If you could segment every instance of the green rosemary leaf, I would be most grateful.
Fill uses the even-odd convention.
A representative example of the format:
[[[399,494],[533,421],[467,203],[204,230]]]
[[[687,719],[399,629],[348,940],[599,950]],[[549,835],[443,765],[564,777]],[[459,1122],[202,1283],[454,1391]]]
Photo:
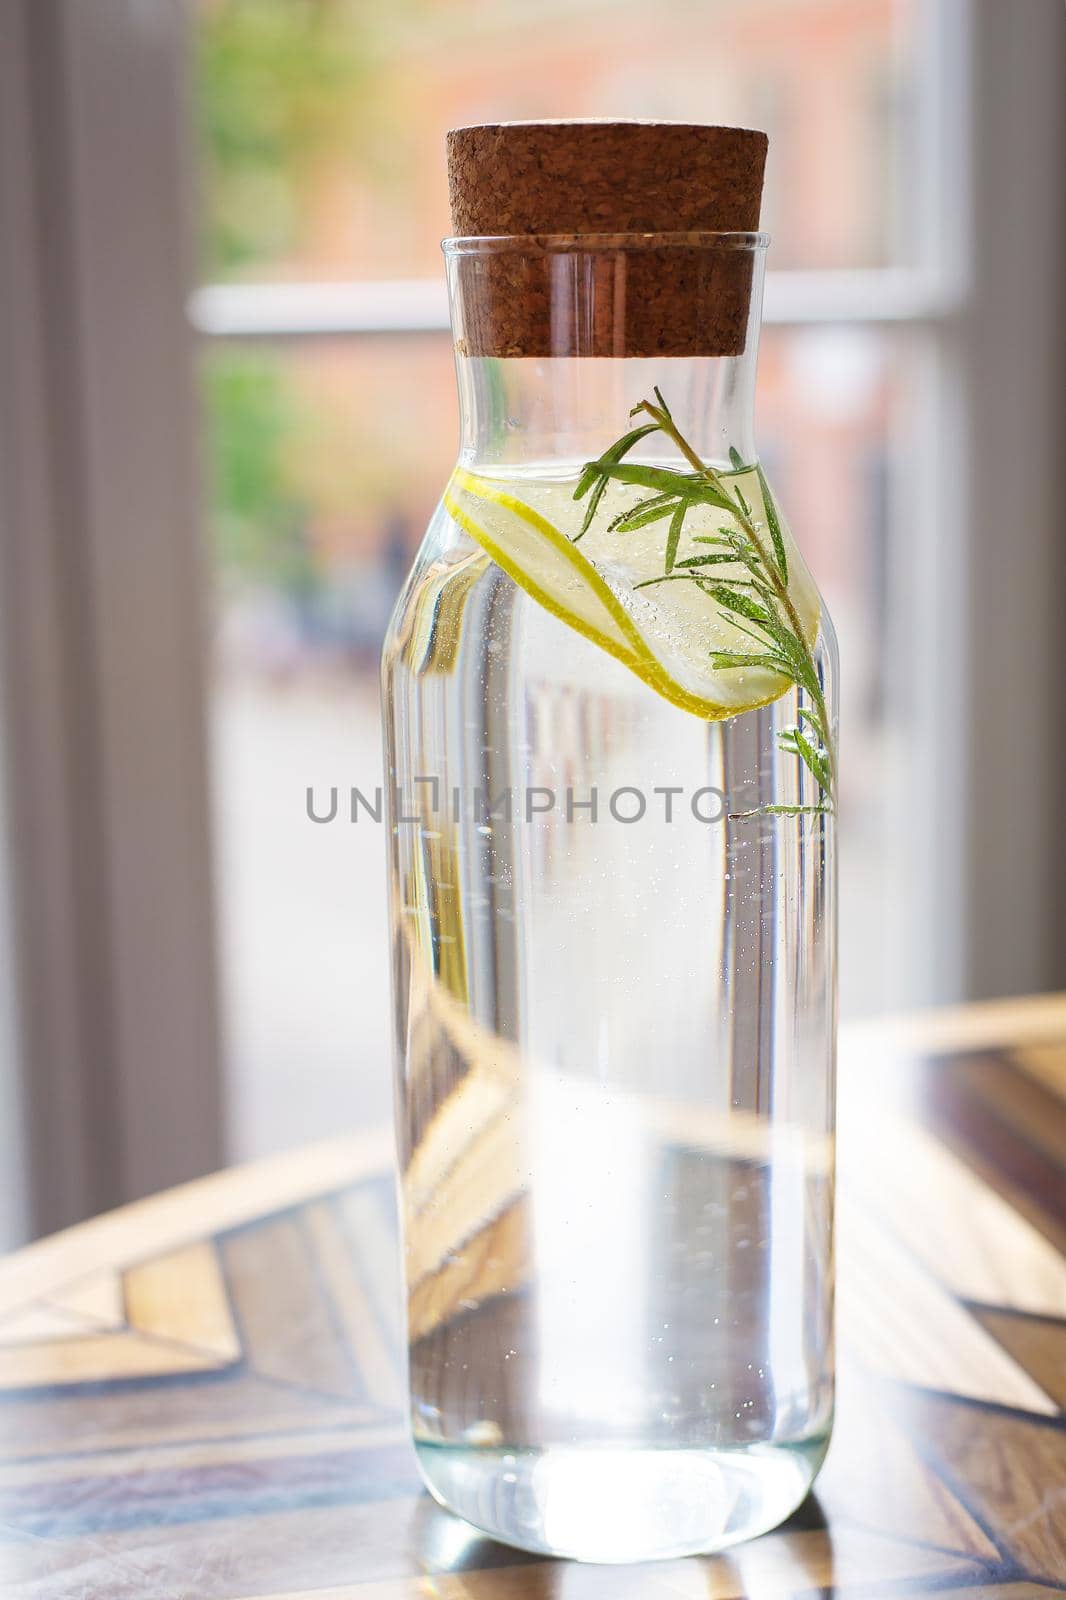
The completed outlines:
[[[810,696],[815,701],[821,701],[821,684],[815,671],[815,665],[810,657],[810,651],[805,650],[804,646],[800,646],[800,650],[795,652],[795,680]]]
[[[672,515],[678,498],[669,492],[646,499],[616,515],[608,525],[608,531],[629,532]]]
[[[726,564],[735,565],[737,559],[732,552],[724,552],[716,554],[688,557],[675,562],[675,566],[679,568],[686,568],[701,567],[719,564]]]
[[[609,478],[625,483],[632,483],[676,496],[688,494],[699,487],[696,476],[646,463],[601,463],[600,471]]]
[[[709,586],[714,597],[725,610],[736,613],[766,628],[770,628],[775,620],[766,609],[744,593],[736,591],[727,581],[719,581]]]
[[[753,580],[754,587],[766,602],[772,611],[776,606],[777,598],[773,589],[759,574],[760,570],[757,564],[753,564],[755,573]]]
[[[761,808],[762,814],[788,816],[811,815],[826,815],[831,814],[832,808],[829,804],[810,805],[771,804]]]
[[[679,500],[670,522],[665,553],[665,566],[667,574],[671,573],[673,569],[686,514],[689,508],[684,500]]]
[[[727,533],[727,541],[737,553],[739,557],[747,561],[759,562],[758,552],[749,539],[743,532],[734,531]]]
[[[797,650],[797,642],[786,626],[775,613],[770,613],[766,619],[758,624],[770,638],[776,651],[787,664],[789,676],[800,686],[807,687],[806,673],[807,669],[805,659],[801,651]]]
[[[745,469],[746,464],[735,446],[730,446],[729,453],[730,462],[734,470],[739,472]]]
[[[793,665],[796,680],[811,696],[817,702],[821,695],[821,688],[806,646],[785,628],[779,640],[780,646]]]
[[[580,530],[574,538],[575,543],[580,541],[588,531],[595,516],[607,487],[609,479],[602,474],[597,481],[588,502]]]
[[[750,578],[727,576],[719,576],[699,574],[706,577],[707,581],[712,582],[733,590],[747,591],[754,592],[756,588],[754,580]]]
[[[800,666],[807,658],[807,651],[805,643],[796,636],[787,625],[778,621],[778,625],[781,633],[782,647],[790,657]]]
[[[765,651],[768,643],[772,645],[776,642],[771,638],[768,642],[766,637],[746,625],[735,616],[731,618],[733,627],[757,644],[761,651]],[[781,653],[782,669],[795,682],[795,669],[790,660]],[[706,592],[710,593],[711,584],[705,580],[702,586]],[[714,598],[713,594],[709,597]]]
[[[634,590],[640,589],[665,583],[684,582],[696,583],[702,588],[701,575],[697,573],[687,572],[683,573],[675,571],[669,574],[665,574],[641,581],[633,585]]]
[[[714,593],[715,588],[721,588],[742,601],[751,602],[755,591],[751,579],[725,577],[712,573],[697,571],[687,574],[705,585],[705,592],[721,606],[723,602],[722,597]],[[773,619],[768,622],[755,618],[750,618],[752,625],[770,636],[770,643],[787,659],[774,638]],[[729,619],[733,626],[739,626],[738,618],[742,613],[737,612],[730,615]],[[765,648],[767,644],[766,638],[759,638],[760,647]]]
[[[612,445],[597,461],[586,464],[573,495],[574,500],[580,500],[594,484],[583,522],[574,542],[578,542],[587,532],[595,516],[607,487],[609,479],[605,472],[605,467],[618,461],[638,442],[656,429],[656,423],[648,423],[630,431]]]
[[[710,653],[711,664],[716,670],[738,668],[757,667],[780,671],[781,667],[780,658],[771,653],[760,653],[725,651],[716,650]]]
[[[671,515],[676,501],[669,506],[637,516],[627,517],[616,525],[615,531],[627,533],[636,531],[643,527],[665,519]]]
[[[628,432],[613,444],[595,461],[586,463],[573,494],[575,500],[581,500],[601,474],[606,464],[617,462],[640,440],[656,430],[657,424],[651,422],[640,426]]]
[[[636,484],[689,499],[694,503],[707,504],[726,510],[734,509],[727,498],[695,474],[637,463],[609,463],[602,460],[598,468],[605,476],[616,481]]]
[[[799,755],[823,789],[829,790],[831,780],[828,760],[825,752],[816,749],[799,729],[795,728],[781,733],[778,737],[779,746]]]
[[[757,467],[758,479],[762,493],[768,528],[777,564],[783,580],[787,583],[788,579],[787,559],[783,535],[775,501],[760,463]]]

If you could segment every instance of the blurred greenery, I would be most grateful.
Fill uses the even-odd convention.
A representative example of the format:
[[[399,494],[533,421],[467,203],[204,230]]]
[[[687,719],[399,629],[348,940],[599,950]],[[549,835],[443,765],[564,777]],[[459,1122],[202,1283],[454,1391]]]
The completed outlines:
[[[322,169],[357,151],[368,72],[363,33],[345,0],[202,0],[197,10],[196,61],[204,215],[202,254],[207,278],[231,277],[252,266],[282,258],[298,246],[302,197]],[[271,584],[292,595],[306,594],[315,577],[306,535],[307,499],[285,442],[307,425],[303,407],[277,359],[226,354],[207,363],[206,407],[213,480],[217,560],[224,576],[242,576]]]
[[[211,358],[206,368],[205,399],[207,429],[214,496],[216,559],[223,577],[249,576],[295,595],[304,595],[315,585],[313,563],[304,532],[305,515],[288,471],[285,442],[298,424],[298,414],[275,359],[224,352]]]
[[[322,164],[356,156],[370,74],[366,33],[346,0],[201,0],[196,37],[198,93],[206,207],[205,251],[208,276],[229,275],[234,268],[282,256],[296,244],[302,192]]]

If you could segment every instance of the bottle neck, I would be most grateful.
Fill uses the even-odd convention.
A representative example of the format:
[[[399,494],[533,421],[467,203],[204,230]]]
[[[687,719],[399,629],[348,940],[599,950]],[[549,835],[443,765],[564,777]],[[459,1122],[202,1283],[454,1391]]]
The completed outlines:
[[[753,338],[741,356],[648,359],[456,357],[460,415],[460,458],[466,466],[502,471],[514,468],[561,471],[596,457],[642,419],[630,419],[630,411],[658,388],[686,439],[705,462],[728,466],[734,451],[746,462],[757,458],[753,430],[756,342]],[[670,460],[677,454],[667,440],[655,434],[635,448],[629,459]]]
[[[452,240],[445,243],[461,417],[461,459],[465,465],[499,472],[542,468],[558,473],[599,456],[641,420],[629,414],[658,389],[684,437],[703,461],[728,466],[735,452],[745,461],[755,460],[753,417],[765,235],[707,235],[582,238]],[[629,459],[669,462],[678,454],[662,434],[651,434],[634,446]]]

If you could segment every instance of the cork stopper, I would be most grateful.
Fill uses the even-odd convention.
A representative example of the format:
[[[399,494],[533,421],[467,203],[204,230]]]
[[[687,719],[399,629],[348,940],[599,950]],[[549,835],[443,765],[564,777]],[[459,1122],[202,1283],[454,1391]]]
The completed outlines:
[[[752,276],[751,252],[712,244],[695,236],[708,232],[749,232],[757,230],[767,143],[765,134],[751,130],[687,124],[626,121],[562,121],[496,124],[456,129],[446,137],[453,230],[461,237],[508,236],[497,246],[460,255],[458,265],[463,322],[459,346],[469,354],[505,356],[592,355],[599,356],[736,355],[745,345]],[[581,306],[563,304],[569,275],[558,267],[558,256],[583,252]],[[609,245],[605,235],[634,236]]]

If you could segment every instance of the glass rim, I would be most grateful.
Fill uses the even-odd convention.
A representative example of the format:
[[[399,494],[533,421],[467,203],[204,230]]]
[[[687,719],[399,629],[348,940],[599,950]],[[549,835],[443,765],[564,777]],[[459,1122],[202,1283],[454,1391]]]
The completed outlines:
[[[493,256],[511,254],[582,254],[632,252],[676,248],[763,252],[771,242],[771,236],[764,232],[691,230],[672,232],[558,233],[510,235],[450,236],[441,240],[441,248],[446,257],[469,255]]]

